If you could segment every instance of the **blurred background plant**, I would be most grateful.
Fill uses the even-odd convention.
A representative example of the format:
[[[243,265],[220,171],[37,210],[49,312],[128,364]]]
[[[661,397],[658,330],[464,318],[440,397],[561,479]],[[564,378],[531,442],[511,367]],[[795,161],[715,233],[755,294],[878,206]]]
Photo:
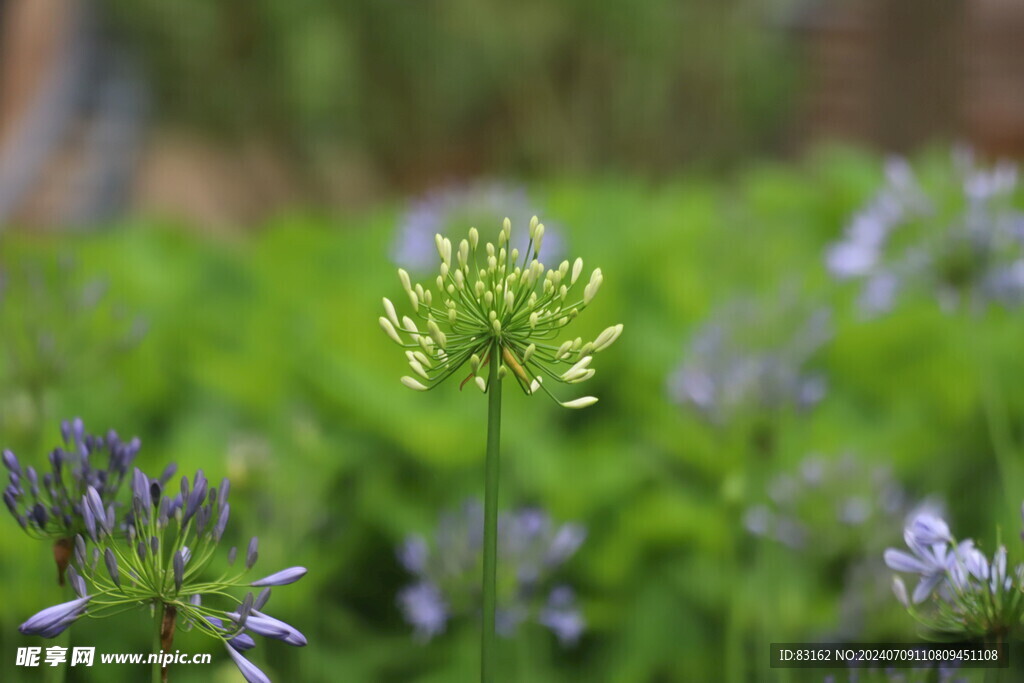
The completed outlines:
[[[395,597],[415,580],[394,553],[411,532],[429,535],[441,513],[478,494],[484,449],[478,444],[482,405],[468,390],[419,395],[395,389],[404,364],[373,324],[383,295],[402,298],[389,261],[431,232],[497,231],[501,217],[537,212],[559,239],[607,274],[586,339],[611,319],[628,329],[587,389],[603,400],[586,411],[555,411],[507,394],[502,510],[536,509],[585,526],[588,538],[552,579],[573,589],[573,608],[587,628],[569,649],[550,630],[529,622],[500,644],[503,664],[535,681],[821,681],[826,672],[768,671],[761,660],[765,642],[844,638],[871,641],[916,639],[915,623],[892,597],[882,550],[898,546],[906,516],[928,502],[968,539],[1017,529],[1024,437],[1023,323],[1013,296],[1024,198],[1012,168],[1024,150],[1022,8],[1010,0],[856,0],[519,4],[507,7],[467,2],[201,2],[9,0],[0,4],[0,349],[0,441],[26,460],[61,438],[54,418],[71,414],[143,439],[137,466],[154,475],[165,461],[232,481],[232,513],[261,528],[260,555],[268,565],[318,568],[275,602],[274,616],[301,626],[311,645],[300,655],[281,647],[267,673],[284,681],[462,681],[477,674],[478,631],[472,617],[452,618],[428,644],[417,640]],[[16,633],[20,618],[59,601],[50,558],[10,521],[0,540],[2,680],[33,680],[10,651],[39,641]],[[150,648],[129,618],[76,623],[73,640],[111,653]],[[885,271],[901,275],[891,307],[866,316],[864,286]],[[235,666],[219,649],[213,666],[179,671],[179,680],[238,680]],[[139,671],[69,668],[69,680],[137,680]],[[205,651],[204,639],[181,634],[181,651]],[[954,676],[978,682],[985,672],[960,670]],[[223,543],[245,546],[229,525]]]

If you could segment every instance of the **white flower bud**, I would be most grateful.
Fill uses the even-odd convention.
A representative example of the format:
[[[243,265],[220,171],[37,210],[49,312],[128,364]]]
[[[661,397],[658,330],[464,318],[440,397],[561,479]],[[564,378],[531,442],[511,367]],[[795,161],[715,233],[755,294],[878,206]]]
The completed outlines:
[[[440,348],[447,348],[447,341],[446,336],[440,329],[434,320],[428,320],[427,323],[428,331],[431,337]]]
[[[565,402],[561,402],[561,405],[566,408],[575,409],[582,409],[593,405],[598,402],[598,398],[591,396],[586,396],[577,399]]]
[[[480,390],[481,392],[486,393],[487,389],[486,382],[481,376],[477,375],[474,380],[476,385]]]
[[[470,249],[467,239],[462,239],[459,245],[458,260],[460,267],[465,267],[468,263],[469,247]]]
[[[425,391],[430,389],[414,378],[409,376],[403,376],[401,379],[402,384],[408,388],[419,391]]]
[[[382,316],[379,319],[380,326],[391,339],[400,345],[405,345],[395,329],[392,323],[387,318]]]
[[[499,320],[496,319],[492,321],[492,326],[495,333],[496,334],[500,334],[501,332],[501,324]]]
[[[414,312],[418,312],[419,304],[419,298],[417,294],[413,289],[409,289],[407,292],[412,307]]]
[[[404,269],[399,268],[398,271],[399,278],[402,284],[403,288],[407,291],[411,290],[411,283],[409,275]]]
[[[539,220],[537,216],[533,216],[530,220],[529,225],[529,236],[531,240],[535,239],[536,230],[539,224]]]
[[[430,380],[429,376],[425,370],[419,362],[414,358],[409,360],[409,364],[413,371],[418,375],[425,379]]]
[[[396,311],[391,301],[387,297],[383,298],[383,303],[386,314],[394,327],[398,327],[400,326]]]
[[[582,258],[577,258],[573,265],[570,282],[571,285],[576,283],[581,273],[583,267],[583,263]]]
[[[592,301],[598,290],[603,279],[603,276],[599,267],[593,271],[590,281],[586,287],[584,293],[584,305],[588,305]]]
[[[479,233],[475,227],[471,227],[469,231],[469,240],[470,247],[473,251],[477,248],[479,241]]]
[[[528,362],[536,350],[536,343],[531,343],[526,349],[523,354],[522,359],[522,363],[525,364]]]
[[[457,310],[454,308],[450,308],[448,314],[449,324],[454,325],[458,319]]]
[[[501,365],[498,370],[497,375],[499,380],[503,379],[507,374],[507,369],[505,365]]]
[[[607,348],[618,339],[623,329],[623,325],[619,324],[607,328],[593,341],[593,351],[598,352]]]
[[[563,381],[571,381],[583,375],[588,367],[592,359],[592,356],[586,356],[581,359],[569,369],[560,376]]]

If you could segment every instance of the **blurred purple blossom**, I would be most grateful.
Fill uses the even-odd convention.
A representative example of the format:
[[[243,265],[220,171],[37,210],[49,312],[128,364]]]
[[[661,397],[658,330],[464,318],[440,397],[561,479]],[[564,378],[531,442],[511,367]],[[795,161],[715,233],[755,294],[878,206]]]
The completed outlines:
[[[810,361],[832,336],[831,312],[821,308],[807,312],[794,305],[785,305],[779,310],[768,310],[754,301],[741,299],[716,312],[709,321],[695,333],[685,353],[683,363],[669,376],[668,387],[671,397],[681,404],[691,407],[713,423],[724,424],[738,414],[753,411],[773,411],[790,405],[800,409],[809,409],[821,401],[828,390],[825,376],[807,370]]]
[[[533,620],[549,628],[563,645],[573,645],[579,638],[586,624],[571,589],[566,586],[553,587],[545,601],[543,591],[553,572],[576,552],[586,536],[585,528],[575,523],[555,524],[546,512],[535,508],[525,508],[499,516],[498,535],[498,590],[497,631],[504,636],[512,636],[523,621]],[[478,501],[468,501],[457,510],[443,513],[432,542],[411,534],[396,552],[400,562],[417,580],[400,591],[397,600],[404,617],[414,628],[417,639],[428,640],[444,632],[450,618],[479,612],[479,582],[482,569],[483,511]]]
[[[857,304],[866,315],[876,315],[891,310],[903,292],[916,288],[930,291],[944,309],[951,310],[965,303],[975,307],[990,302],[1009,306],[1024,303],[1024,214],[1012,204],[1018,181],[1017,167],[1003,161],[990,168],[978,167],[971,151],[961,148],[953,152],[952,172],[945,172],[944,185],[933,195],[924,190],[907,161],[894,158],[887,163],[885,183],[875,196],[850,219],[843,237],[829,247],[824,258],[829,271],[839,280],[861,279],[863,283]],[[955,209],[950,213],[947,196],[955,197]]]
[[[465,184],[437,188],[414,200],[402,218],[392,250],[393,261],[412,271],[423,271],[433,268],[438,261],[434,238],[436,234],[447,234],[454,230],[461,232],[475,226],[480,232],[481,242],[496,242],[504,218],[509,217],[514,228],[510,245],[525,253],[529,237],[525,228],[533,216],[537,215],[545,226],[543,261],[556,265],[565,253],[565,245],[561,228],[545,219],[545,213],[534,205],[523,188],[494,181],[476,181]]]

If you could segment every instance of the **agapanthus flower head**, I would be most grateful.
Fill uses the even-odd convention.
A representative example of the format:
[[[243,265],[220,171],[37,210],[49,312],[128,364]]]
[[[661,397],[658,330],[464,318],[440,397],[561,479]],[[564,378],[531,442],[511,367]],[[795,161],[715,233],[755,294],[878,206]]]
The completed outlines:
[[[499,568],[496,625],[500,634],[510,637],[524,621],[532,620],[549,628],[564,645],[575,644],[586,625],[571,589],[563,584],[548,588],[553,572],[575,554],[587,535],[579,524],[555,524],[547,513],[535,508],[525,508],[499,516],[498,537]],[[483,509],[476,501],[469,501],[457,510],[443,514],[432,542],[418,536],[410,536],[398,550],[399,561],[417,580],[399,593],[398,602],[405,618],[414,628],[418,638],[428,640],[444,632],[451,617],[478,613],[480,599],[478,579],[483,559]]]
[[[583,408],[598,401],[592,395],[566,401],[555,398],[548,388],[551,383],[576,384],[591,378],[595,371],[590,365],[595,354],[609,347],[621,334],[622,324],[610,326],[590,342],[578,337],[560,342],[556,338],[592,301],[604,279],[600,268],[593,270],[588,280],[583,278],[583,260],[564,261],[556,268],[548,269],[539,259],[546,229],[534,216],[529,225],[529,239],[523,251],[511,246],[512,224],[506,217],[496,243],[481,244],[476,227],[456,246],[440,234],[435,235],[435,246],[440,258],[439,274],[432,285],[413,284],[404,268],[397,272],[414,314],[421,322],[400,315],[387,297],[383,301],[386,315],[378,320],[387,335],[406,350],[406,356],[414,375],[401,378],[404,385],[412,389],[424,391],[435,387],[467,365],[474,383],[483,393],[491,389],[481,370],[491,362],[499,364],[498,379],[511,375],[527,395],[544,392],[566,408]]]
[[[1017,167],[1003,161],[990,168],[978,167],[969,149],[954,151],[952,168],[935,192],[926,191],[907,162],[899,158],[887,164],[886,184],[850,221],[842,239],[830,246],[825,258],[829,271],[840,280],[857,279],[864,281],[858,303],[866,314],[877,314],[891,310],[900,294],[915,288],[932,292],[946,310],[964,303],[976,308],[990,302],[1013,306],[1024,302],[1024,214],[1012,204],[1017,184]]]
[[[754,411],[772,411],[789,406],[801,409],[811,408],[824,398],[828,386],[824,376],[808,369],[812,358],[832,336],[831,312],[824,308],[807,311],[799,303],[784,296],[780,307],[766,307],[751,299],[734,300],[712,315],[711,319],[693,335],[681,364],[668,378],[669,393],[676,401],[695,410],[712,423],[725,424],[738,415]]]
[[[74,537],[74,562],[67,572],[80,599],[44,610],[21,625],[23,632],[52,637],[83,615],[98,619],[123,611],[128,605],[154,606],[157,615],[162,615],[163,648],[169,651],[175,628],[196,629],[223,642],[248,682],[270,680],[238,652],[254,647],[253,634],[275,639],[294,646],[305,646],[306,638],[296,628],[263,612],[270,597],[270,586],[283,586],[299,580],[307,573],[304,567],[291,567],[256,579],[248,575],[257,559],[257,539],[251,539],[244,568],[220,572],[215,579],[207,576],[222,539],[230,509],[227,479],[213,487],[200,469],[191,479],[184,477],[173,492],[164,479],[151,479],[136,467],[131,476],[131,502],[117,519],[113,505],[105,508],[97,489],[90,485],[77,503],[88,531]],[[243,597],[231,596],[231,589],[247,590]],[[221,608],[205,603],[203,597],[222,603]],[[231,548],[228,565],[233,565],[235,550]],[[263,588],[258,595],[247,589]]]
[[[890,531],[894,520],[902,519],[910,509],[910,499],[888,466],[871,462],[852,453],[845,453],[835,457],[818,454],[808,455],[795,469],[778,473],[769,481],[764,500],[748,508],[744,516],[744,525],[750,534],[776,541],[792,549],[832,561],[882,549],[894,540]]]
[[[483,241],[497,241],[503,218],[509,217],[514,225],[526,224],[532,216],[542,213],[531,201],[524,188],[496,181],[483,180],[437,188],[414,200],[402,218],[392,253],[395,263],[415,273],[430,271],[436,262],[434,236],[447,230],[452,226],[476,226],[484,230]],[[561,231],[548,222],[545,241],[549,260],[562,257],[564,246]],[[526,233],[514,237],[510,248],[517,248],[524,254],[528,247]]]
[[[103,436],[87,434],[82,419],[76,418],[62,423],[63,446],[52,450],[48,459],[48,470],[41,474],[34,466],[22,464],[13,452],[3,451],[3,462],[9,473],[9,483],[3,494],[5,504],[22,528],[34,537],[55,539],[55,553],[61,581],[68,558],[69,542],[79,533],[95,537],[97,530],[104,530],[112,519],[118,493],[140,449],[140,441],[136,437],[124,442],[113,429]],[[165,470],[160,481],[166,481],[175,472],[173,466]]]
[[[971,538],[956,543],[944,519],[929,513],[921,513],[908,520],[904,535],[909,552],[892,548],[885,550],[884,557],[886,565],[897,572],[916,575],[919,580],[909,597],[902,578],[894,577],[893,590],[898,600],[917,620],[936,633],[972,637],[1005,637],[1012,631],[1019,629],[1024,613],[1024,595],[1021,590],[1024,579],[1024,566],[1018,564],[1012,571],[1008,569],[1007,549],[1000,545],[989,560]]]

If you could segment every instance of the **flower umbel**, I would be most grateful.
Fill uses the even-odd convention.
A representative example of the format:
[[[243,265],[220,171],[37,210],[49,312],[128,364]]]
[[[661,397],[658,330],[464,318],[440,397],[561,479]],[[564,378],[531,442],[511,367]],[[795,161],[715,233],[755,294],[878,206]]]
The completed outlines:
[[[582,282],[583,260],[563,261],[558,268],[549,269],[539,260],[545,227],[534,217],[529,224],[529,240],[524,252],[510,247],[511,223],[506,217],[496,244],[480,245],[476,227],[455,247],[449,239],[437,234],[434,242],[442,262],[433,288],[412,283],[405,269],[397,271],[419,325],[408,315],[400,318],[391,300],[383,300],[386,315],[378,319],[387,336],[404,348],[414,375],[402,377],[402,383],[411,389],[425,391],[438,385],[468,363],[471,371],[462,384],[472,379],[481,392],[490,390],[480,369],[489,363],[495,350],[500,361],[499,379],[511,374],[527,395],[543,391],[566,408],[582,408],[594,404],[598,398],[587,396],[562,402],[549,391],[545,381],[574,384],[588,380],[596,371],[589,367],[594,354],[609,347],[621,334],[622,324],[610,326],[592,341],[585,342],[580,336],[557,344],[558,334],[590,304],[604,280],[600,267],[594,270],[584,286]]]
[[[1008,572],[1006,547],[999,546],[990,560],[977,548],[971,539],[955,542],[944,519],[926,513],[915,516],[905,527],[904,534],[910,553],[895,549],[886,550],[884,556],[886,564],[895,571],[919,575],[918,583],[909,598],[903,579],[896,577],[893,581],[894,594],[915,619],[936,633],[966,637],[995,637],[1003,639],[1013,630],[1018,629],[1024,616],[1024,597],[1020,585],[1024,577],[1024,566],[1018,565],[1012,572]]]
[[[113,615],[135,606],[149,606],[160,623],[160,646],[169,652],[176,628],[195,629],[222,642],[248,682],[269,681],[266,675],[238,653],[256,646],[251,634],[276,639],[293,646],[305,646],[306,638],[295,628],[262,612],[271,594],[270,587],[291,584],[305,576],[306,568],[294,566],[255,580],[246,577],[258,557],[258,543],[255,537],[249,543],[243,568],[221,572],[212,580],[205,576],[224,533],[230,512],[229,483],[225,478],[219,488],[211,486],[201,470],[190,480],[183,476],[178,494],[168,496],[163,483],[135,469],[131,480],[131,503],[119,520],[112,505],[104,510],[99,492],[90,484],[78,502],[88,534],[74,537],[74,561],[66,572],[79,599],[43,610],[21,625],[20,632],[53,638],[84,614],[95,619]],[[257,596],[250,590],[243,599],[230,594],[231,588],[263,587]],[[227,605],[221,609],[203,604],[203,595]],[[234,564],[235,548],[228,552],[228,564]]]

